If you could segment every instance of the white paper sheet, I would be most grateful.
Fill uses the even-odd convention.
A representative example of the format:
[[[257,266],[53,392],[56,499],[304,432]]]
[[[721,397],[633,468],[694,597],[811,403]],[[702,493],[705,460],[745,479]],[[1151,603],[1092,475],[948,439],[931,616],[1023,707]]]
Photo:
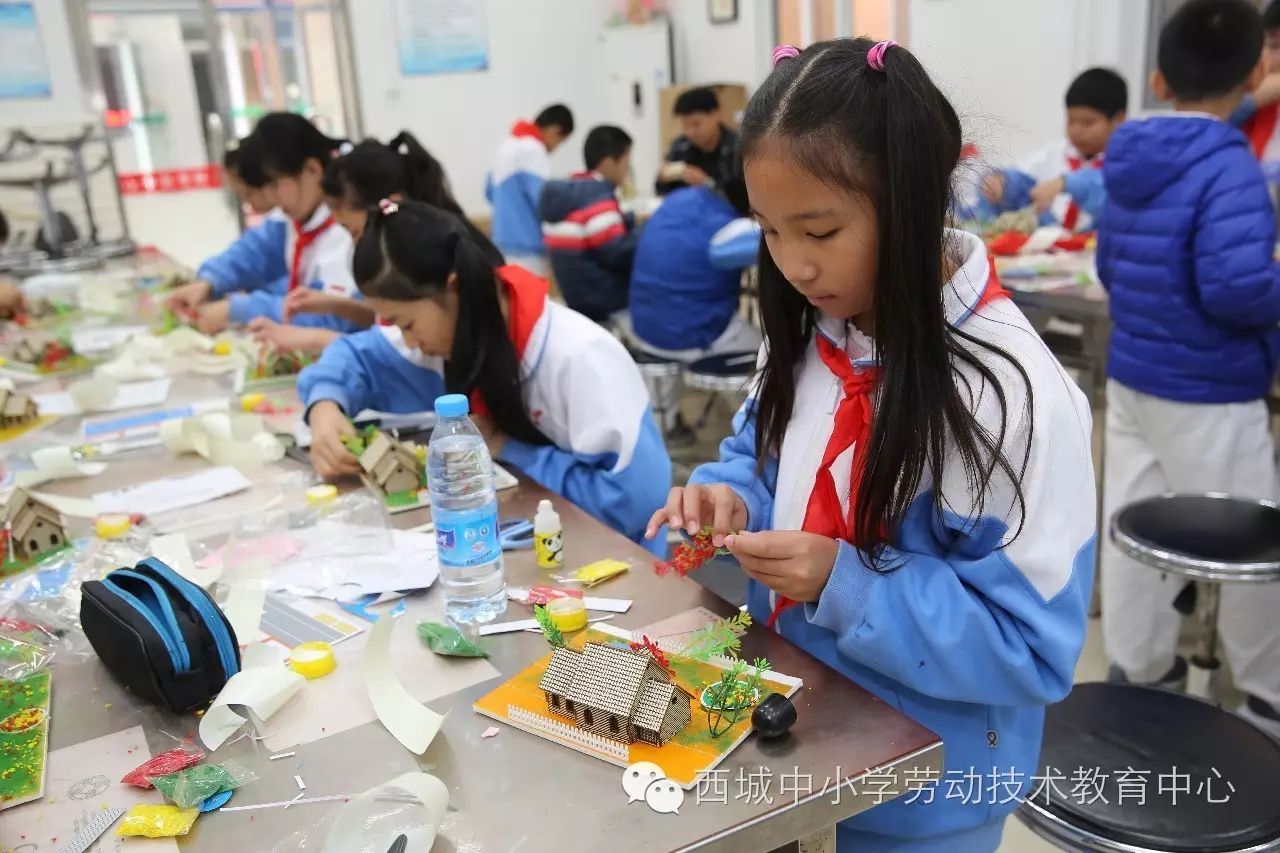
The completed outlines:
[[[90,499],[73,497],[33,491],[31,495],[65,516],[92,518],[99,514],[98,506]]]
[[[99,512],[139,513],[154,515],[173,510],[205,503],[250,488],[251,482],[234,467],[218,467],[190,475],[160,479],[129,488],[95,494],[93,500]]]
[[[5,814],[12,824],[0,830],[0,842],[7,842],[23,853],[59,853],[82,826],[108,808],[128,808],[136,804],[163,804],[163,795],[157,790],[144,791],[118,782],[124,775],[153,756],[142,728],[136,726],[53,751],[49,753],[45,798]],[[103,835],[92,849],[101,853],[126,853],[138,850],[138,840],[115,836],[114,828]],[[149,839],[145,843],[147,853],[178,853],[175,838]],[[20,826],[27,837],[20,841],[17,837]]]
[[[70,447],[62,446],[39,448],[30,454],[34,470],[16,472],[14,482],[18,487],[29,488],[52,480],[97,476],[106,470],[106,463],[81,461],[75,458]]]
[[[148,326],[124,326],[80,327],[74,328],[71,333],[72,348],[77,352],[84,354],[92,354],[108,351],[139,335],[146,333]]]
[[[100,364],[95,368],[94,374],[123,382],[163,378],[166,374],[165,368],[159,364],[145,362],[129,356],[122,356],[111,361]]]
[[[249,719],[233,710],[231,706],[243,706],[249,708],[262,721],[268,720],[291,698],[300,690],[307,679],[280,665],[276,650],[252,645],[245,649],[242,659],[243,668],[229,680],[200,721],[199,728],[200,739],[209,750],[216,750]]]
[[[444,783],[435,776],[419,772],[409,772],[394,778],[363,793],[343,806],[329,829],[321,853],[384,853],[402,833],[407,838],[407,851],[430,851],[449,804],[449,793]],[[415,798],[419,803],[404,805],[391,814],[379,798],[406,793]]]
[[[397,621],[395,616],[387,614],[380,618],[369,634],[364,657],[364,669],[366,692],[377,717],[394,737],[411,752],[420,755],[427,749],[442,725],[446,715],[440,715],[414,699],[395,673],[391,650],[391,637]],[[407,625],[401,630],[411,630]]]
[[[435,538],[428,534],[397,531],[391,531],[391,548],[379,553],[375,544],[363,551],[358,561],[345,560],[328,549],[318,550],[314,545],[304,548],[298,557],[272,571],[269,588],[273,590],[285,590],[298,595],[310,595],[342,601],[353,601],[367,594],[427,588],[435,582],[439,573]],[[334,529],[353,527],[348,525],[328,525]],[[352,542],[362,528],[353,528]]]
[[[75,382],[65,391],[34,395],[34,399],[41,414],[56,415],[68,415],[91,411],[113,412],[162,404],[167,399],[172,381],[166,378],[116,384],[114,380],[103,376]]]

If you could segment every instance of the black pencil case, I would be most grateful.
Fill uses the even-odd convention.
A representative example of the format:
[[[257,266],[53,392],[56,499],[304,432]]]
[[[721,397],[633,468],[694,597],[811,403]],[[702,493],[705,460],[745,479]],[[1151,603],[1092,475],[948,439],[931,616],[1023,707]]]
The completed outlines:
[[[179,575],[159,559],[147,558],[132,568],[116,569],[101,580],[83,583],[80,614],[83,631],[105,666],[135,695],[179,713],[193,709],[210,702],[240,667],[239,647],[232,627],[216,603],[203,589]]]

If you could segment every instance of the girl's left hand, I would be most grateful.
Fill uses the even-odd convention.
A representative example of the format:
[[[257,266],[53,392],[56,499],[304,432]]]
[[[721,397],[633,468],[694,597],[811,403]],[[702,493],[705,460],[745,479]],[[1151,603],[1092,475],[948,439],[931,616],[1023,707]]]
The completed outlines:
[[[203,334],[213,336],[227,329],[229,325],[229,303],[226,299],[215,302],[205,303],[199,309],[196,315],[195,324],[196,329]]]
[[[812,602],[818,600],[832,572],[838,549],[837,540],[818,534],[801,531],[766,531],[755,533],[739,533],[727,537],[726,545],[749,575],[789,599],[800,602]]]

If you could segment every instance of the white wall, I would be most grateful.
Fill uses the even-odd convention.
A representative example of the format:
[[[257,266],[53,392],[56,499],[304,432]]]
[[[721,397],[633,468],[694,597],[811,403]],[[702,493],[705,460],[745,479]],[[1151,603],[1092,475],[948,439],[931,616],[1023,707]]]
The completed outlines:
[[[739,18],[735,23],[713,24],[708,20],[706,0],[669,0],[668,7],[673,23],[675,50],[675,80],[679,83],[695,84],[708,83],[743,83],[752,91],[762,82],[771,70],[771,54],[773,46],[773,3],[762,0],[739,0]]]
[[[395,35],[395,19],[392,0],[362,0],[352,18],[353,42],[365,133],[385,139],[404,127],[412,131],[445,166],[459,201],[470,212],[485,212],[484,181],[497,148],[516,119],[533,117],[543,106],[562,101],[572,109],[580,129],[552,158],[552,174],[567,174],[581,167],[582,130],[599,121],[605,110],[598,36],[614,5],[606,0],[488,0],[489,68],[483,72],[404,77],[400,74]]]
[[[1000,163],[1021,158],[1065,133],[1064,93],[1075,75],[1089,66],[1104,65],[1119,71],[1129,84],[1131,109],[1141,101],[1146,20],[1146,0],[911,0],[908,44],[932,73],[961,114],[969,139],[979,145],[987,162]]]
[[[30,127],[83,121],[90,113],[84,99],[63,0],[32,0],[43,45],[52,88],[52,97],[36,99],[0,99],[0,129],[17,125]]]

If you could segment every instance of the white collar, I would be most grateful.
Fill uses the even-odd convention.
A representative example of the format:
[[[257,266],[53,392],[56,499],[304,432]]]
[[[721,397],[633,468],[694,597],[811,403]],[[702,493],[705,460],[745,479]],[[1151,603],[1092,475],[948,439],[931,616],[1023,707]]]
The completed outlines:
[[[948,325],[954,328],[963,325],[975,311],[986,289],[990,272],[990,267],[985,246],[977,236],[961,230],[947,229],[944,236],[947,250],[963,261],[950,280],[942,289],[944,312]],[[848,354],[855,367],[873,366],[877,363],[874,341],[847,321],[820,314],[817,323],[818,331]]]
[[[309,232],[315,230],[329,218],[331,214],[329,209],[325,203],[321,202],[314,212],[302,226],[303,232]]]

